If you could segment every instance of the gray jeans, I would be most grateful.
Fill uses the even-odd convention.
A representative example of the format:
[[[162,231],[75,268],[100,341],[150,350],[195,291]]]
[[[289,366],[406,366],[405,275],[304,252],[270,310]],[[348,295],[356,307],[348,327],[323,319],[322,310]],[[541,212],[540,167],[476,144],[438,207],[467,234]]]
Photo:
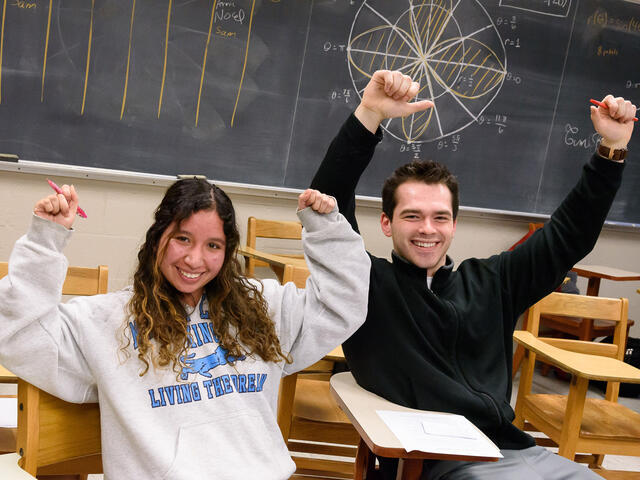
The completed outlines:
[[[504,457],[496,462],[432,461],[426,463],[420,480],[602,480],[602,478],[584,466],[553,453],[543,447],[535,446],[522,450],[500,450]]]

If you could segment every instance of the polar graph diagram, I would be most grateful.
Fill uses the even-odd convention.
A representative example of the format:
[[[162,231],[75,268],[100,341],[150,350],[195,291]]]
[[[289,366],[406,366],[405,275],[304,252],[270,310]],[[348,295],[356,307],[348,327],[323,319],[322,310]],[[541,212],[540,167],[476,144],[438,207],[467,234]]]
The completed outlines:
[[[365,0],[357,11],[351,29],[347,51],[350,76],[359,97],[374,72],[379,69],[400,70],[421,84],[416,100],[430,99],[434,102],[435,108],[401,119],[388,120],[382,125],[389,134],[403,142],[430,142],[460,131],[475,121],[499,93],[506,75],[506,54],[502,40],[488,13],[477,0],[411,0],[405,1]]]

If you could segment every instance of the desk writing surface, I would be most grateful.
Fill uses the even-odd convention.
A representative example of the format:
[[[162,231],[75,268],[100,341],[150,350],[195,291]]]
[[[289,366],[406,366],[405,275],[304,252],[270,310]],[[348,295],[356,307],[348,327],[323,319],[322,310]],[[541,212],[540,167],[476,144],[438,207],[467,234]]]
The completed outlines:
[[[365,390],[358,385],[350,372],[344,372],[333,375],[330,380],[331,392],[337,402],[354,426],[371,451],[375,454],[393,458],[420,459],[430,459],[473,460],[480,461],[484,460],[495,461],[498,457],[472,457],[461,455],[435,454],[415,451],[407,452],[398,439],[387,426],[376,411],[381,410],[387,410],[424,413],[424,411],[401,406],[390,402],[371,392]]]
[[[0,383],[17,383],[17,377],[12,373],[0,364]]]
[[[326,360],[342,362],[346,362],[343,350],[341,345],[339,345],[326,355],[323,358]]]
[[[246,246],[239,246],[238,251],[239,255],[245,256],[266,262],[270,265],[278,267],[284,267],[287,265],[291,265],[302,268],[307,268],[306,261],[302,258],[280,256],[280,255],[265,252]]]
[[[203,174],[211,179],[284,188],[306,188],[339,126],[354,108],[372,72],[380,68],[413,69],[423,88],[419,96],[435,101],[435,110],[382,124],[386,135],[357,188],[360,195],[379,196],[382,182],[397,166],[415,158],[445,162],[460,180],[463,206],[518,212],[550,214],[571,187],[597,142],[589,117],[589,98],[603,98],[609,91],[640,104],[640,78],[636,61],[640,56],[640,4],[622,0],[475,0],[424,2],[405,0],[239,0],[227,1],[109,0],[5,1],[0,91],[0,152],[17,154],[21,159],[83,167],[93,167],[162,175]],[[625,180],[608,216],[613,221],[640,224],[640,162],[630,160],[625,171]],[[631,141],[631,157],[637,153],[640,140],[637,134]]]
[[[606,266],[577,264],[571,269],[574,271],[580,276],[601,278],[616,281],[629,281],[640,280],[640,273],[633,272],[621,269]]]

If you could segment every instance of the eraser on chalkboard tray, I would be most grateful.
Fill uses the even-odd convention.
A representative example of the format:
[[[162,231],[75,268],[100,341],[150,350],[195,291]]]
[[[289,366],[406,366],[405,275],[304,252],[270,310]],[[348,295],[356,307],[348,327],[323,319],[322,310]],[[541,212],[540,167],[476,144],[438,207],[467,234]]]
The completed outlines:
[[[179,174],[181,175],[177,175],[177,177],[179,180],[188,179],[200,179],[207,180],[207,178],[205,175],[189,174]]]
[[[4,153],[0,153],[0,161],[5,161],[18,162],[19,158],[18,155],[14,154]]]

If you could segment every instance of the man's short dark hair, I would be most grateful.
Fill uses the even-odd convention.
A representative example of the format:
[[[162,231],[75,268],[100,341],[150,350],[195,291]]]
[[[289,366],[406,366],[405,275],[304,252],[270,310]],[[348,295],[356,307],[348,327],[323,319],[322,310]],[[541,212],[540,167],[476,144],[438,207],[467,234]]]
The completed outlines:
[[[451,191],[453,220],[457,218],[459,206],[459,191],[457,179],[445,166],[439,163],[431,161],[413,161],[396,169],[391,176],[386,179],[382,191],[382,210],[391,221],[397,203],[395,193],[398,187],[402,184],[409,181],[423,182],[429,185],[443,184]]]

